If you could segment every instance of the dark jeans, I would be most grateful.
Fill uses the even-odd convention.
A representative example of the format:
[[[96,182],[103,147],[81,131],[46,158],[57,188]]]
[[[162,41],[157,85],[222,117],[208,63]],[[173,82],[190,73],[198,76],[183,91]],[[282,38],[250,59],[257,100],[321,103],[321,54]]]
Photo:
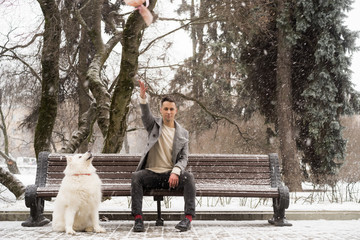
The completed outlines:
[[[132,202],[132,212],[133,216],[138,215],[142,215],[142,209],[143,195],[144,189],[169,189],[169,184],[168,182],[171,172],[163,173],[156,173],[149,170],[140,170],[132,174],[131,190]],[[188,172],[182,172],[179,178],[179,184],[176,189],[183,190],[185,205],[185,215],[191,215],[195,218],[195,196],[196,192],[194,178],[192,174]]]

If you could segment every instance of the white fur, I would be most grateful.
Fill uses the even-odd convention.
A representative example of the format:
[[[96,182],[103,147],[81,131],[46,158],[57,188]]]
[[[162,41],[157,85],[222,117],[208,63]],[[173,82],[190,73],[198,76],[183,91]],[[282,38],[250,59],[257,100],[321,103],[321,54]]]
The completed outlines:
[[[66,231],[67,234],[75,234],[75,231],[86,231],[105,232],[104,228],[100,227],[98,211],[102,196],[101,191],[101,181],[97,174],[95,169],[92,164],[92,156],[90,152],[83,154],[78,154],[71,156],[67,156],[67,165],[64,171],[65,176],[62,181],[58,194],[55,201],[53,214],[52,227],[54,231]],[[80,174],[92,174],[90,175],[78,175]]]

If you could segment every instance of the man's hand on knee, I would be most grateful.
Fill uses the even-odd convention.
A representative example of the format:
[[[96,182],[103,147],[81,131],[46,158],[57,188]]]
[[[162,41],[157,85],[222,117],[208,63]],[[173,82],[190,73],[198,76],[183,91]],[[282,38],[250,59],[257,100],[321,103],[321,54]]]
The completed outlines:
[[[169,184],[170,188],[174,188],[178,186],[179,182],[179,176],[177,174],[173,173],[171,173],[170,177],[168,183],[169,181]]]

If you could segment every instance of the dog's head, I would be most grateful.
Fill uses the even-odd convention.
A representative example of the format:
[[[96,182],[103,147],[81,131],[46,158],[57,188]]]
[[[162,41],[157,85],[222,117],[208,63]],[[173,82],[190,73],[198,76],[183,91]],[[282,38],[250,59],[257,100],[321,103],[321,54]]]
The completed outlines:
[[[91,153],[92,152],[87,152],[83,154],[79,154],[71,155],[66,156],[67,164],[67,166],[65,170],[65,174],[76,174],[93,173],[97,170],[93,167],[92,163],[93,157]]]

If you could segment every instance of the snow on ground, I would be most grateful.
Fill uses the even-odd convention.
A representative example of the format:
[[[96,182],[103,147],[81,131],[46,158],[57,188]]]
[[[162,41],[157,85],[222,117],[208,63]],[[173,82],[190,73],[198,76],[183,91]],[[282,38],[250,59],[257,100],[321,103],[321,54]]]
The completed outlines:
[[[350,185],[342,183],[337,186],[336,192],[333,192],[328,189],[321,189],[326,191],[310,191],[298,193],[290,193],[290,202],[289,211],[343,211],[360,210],[360,183]],[[201,197],[197,197],[197,211],[272,211],[272,199],[243,198],[215,197],[209,198]],[[14,196],[4,186],[0,186],[0,210],[15,211],[29,211],[25,205],[24,200],[16,200]],[[101,203],[100,211],[130,211],[130,197],[114,197],[110,200],[107,200]],[[19,166],[21,174],[15,176],[26,185],[34,184],[35,180],[36,166],[30,165],[25,166]],[[184,203],[182,197],[167,197],[163,202],[163,210],[182,211]],[[154,202],[152,197],[144,197],[143,211],[156,211],[156,202]],[[53,200],[45,203],[45,211],[52,211],[53,207]],[[313,189],[312,184],[304,184],[303,188],[309,190]]]

